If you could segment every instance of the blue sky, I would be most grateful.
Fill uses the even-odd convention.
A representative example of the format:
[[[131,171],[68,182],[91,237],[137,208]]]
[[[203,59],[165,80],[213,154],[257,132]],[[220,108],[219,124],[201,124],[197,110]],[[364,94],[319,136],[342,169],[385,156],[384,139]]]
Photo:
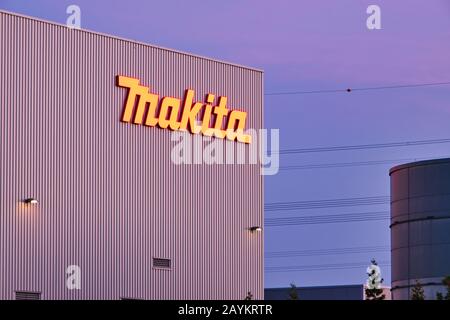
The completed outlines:
[[[294,1],[200,1],[148,1],[140,0],[118,1],[16,1],[1,0],[1,9],[63,23],[67,19],[66,8],[70,3],[81,6],[83,28],[263,69],[265,73],[265,92],[324,90],[450,81],[450,2],[445,0],[353,1],[349,0],[317,1],[310,0]],[[450,138],[450,85],[402,89],[277,96],[265,96],[265,124],[267,128],[279,128],[282,149]],[[265,180],[265,202],[316,200],[389,195],[389,164],[385,165],[284,171]],[[376,221],[264,228],[266,252],[390,245],[389,221]],[[281,156],[281,166],[412,158],[432,158],[450,156],[449,143],[425,146],[291,155]],[[266,273],[265,287],[288,286],[292,281],[301,286],[363,283],[366,279],[365,268],[318,271]],[[385,252],[266,259],[266,266],[296,266],[368,262],[372,258],[389,262],[391,253]],[[302,216],[390,210],[388,204],[379,205],[266,213],[266,217]],[[381,7],[382,30],[366,29],[366,7],[375,3]],[[390,268],[381,267],[386,284],[390,285]]]

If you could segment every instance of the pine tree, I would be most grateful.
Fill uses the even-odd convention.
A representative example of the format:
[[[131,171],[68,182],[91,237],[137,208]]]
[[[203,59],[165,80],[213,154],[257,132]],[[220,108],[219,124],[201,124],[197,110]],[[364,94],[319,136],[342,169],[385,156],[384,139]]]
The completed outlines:
[[[450,300],[450,276],[446,276],[442,281],[443,284],[447,287],[447,291],[445,296],[444,297],[443,293],[439,292],[436,294],[436,299],[439,300]]]
[[[442,283],[447,286],[447,292],[444,298],[446,299],[444,300],[450,300],[450,276],[448,276],[443,279]]]
[[[411,300],[425,300],[425,297],[424,290],[421,284],[417,279],[414,287],[412,288],[411,293]]]
[[[365,289],[366,299],[367,300],[383,300],[385,299],[385,295],[382,288],[375,288],[371,289],[367,288]]]
[[[289,298],[292,300],[297,300],[299,299],[298,294],[297,288],[295,284],[293,283],[291,283],[290,286],[289,294]]]
[[[367,272],[368,278],[366,284],[365,294],[366,296],[366,300],[385,300],[385,295],[381,287],[381,283],[385,280],[381,276],[381,272],[379,267],[375,259],[371,259],[371,265],[367,268]]]

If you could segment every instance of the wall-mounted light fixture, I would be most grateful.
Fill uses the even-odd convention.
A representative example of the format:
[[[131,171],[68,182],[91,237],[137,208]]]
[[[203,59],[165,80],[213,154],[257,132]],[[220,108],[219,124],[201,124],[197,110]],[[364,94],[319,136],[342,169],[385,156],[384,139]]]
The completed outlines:
[[[38,204],[38,200],[35,198],[28,198],[22,201],[25,202],[23,203],[35,205]]]
[[[260,232],[262,231],[262,227],[258,226],[253,226],[249,228],[250,232]]]

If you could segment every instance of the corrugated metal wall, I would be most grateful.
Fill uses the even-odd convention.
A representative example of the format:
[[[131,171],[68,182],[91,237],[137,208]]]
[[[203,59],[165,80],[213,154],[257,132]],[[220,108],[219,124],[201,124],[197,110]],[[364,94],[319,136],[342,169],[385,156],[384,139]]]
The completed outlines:
[[[13,299],[15,290],[42,292],[42,299],[117,299],[121,298],[176,299],[243,299],[250,290],[256,298],[263,299],[263,233],[249,233],[247,227],[263,224],[263,180],[258,165],[173,165],[170,159],[172,131],[123,123],[119,120],[128,90],[115,86],[116,74],[138,78],[154,92],[164,96],[183,97],[185,88],[196,89],[196,99],[202,102],[207,92],[228,96],[228,106],[248,111],[247,128],[262,128],[263,74],[258,71],[99,34],[67,28],[63,26],[7,13],[0,13],[0,288],[0,299]],[[65,268],[70,265],[79,265],[81,269],[81,290],[67,290]],[[170,258],[173,262],[171,271],[152,268],[152,257]],[[21,199],[36,197],[40,203],[34,206],[23,204]]]

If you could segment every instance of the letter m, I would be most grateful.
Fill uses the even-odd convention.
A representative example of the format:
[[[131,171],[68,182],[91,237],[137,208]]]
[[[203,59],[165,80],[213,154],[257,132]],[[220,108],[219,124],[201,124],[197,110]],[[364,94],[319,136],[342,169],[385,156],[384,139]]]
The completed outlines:
[[[117,76],[117,86],[128,88],[128,93],[126,101],[124,110],[122,116],[122,122],[130,122],[133,114],[136,103],[136,98],[138,98],[138,104],[134,119],[134,124],[141,124],[143,116],[145,109],[145,100],[139,98],[148,93],[149,88],[139,85],[139,80],[137,79],[124,76]]]

